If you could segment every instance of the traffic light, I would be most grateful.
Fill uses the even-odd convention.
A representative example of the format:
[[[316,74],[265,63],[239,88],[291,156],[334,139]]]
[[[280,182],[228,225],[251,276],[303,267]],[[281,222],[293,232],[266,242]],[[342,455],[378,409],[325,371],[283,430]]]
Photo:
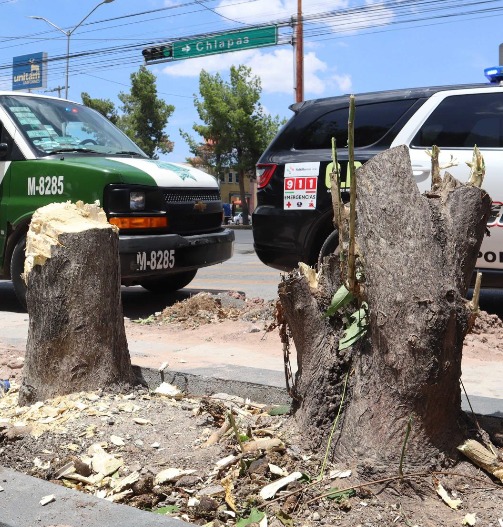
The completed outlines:
[[[154,63],[167,61],[173,59],[173,48],[171,44],[163,44],[143,49],[142,54],[146,63]]]

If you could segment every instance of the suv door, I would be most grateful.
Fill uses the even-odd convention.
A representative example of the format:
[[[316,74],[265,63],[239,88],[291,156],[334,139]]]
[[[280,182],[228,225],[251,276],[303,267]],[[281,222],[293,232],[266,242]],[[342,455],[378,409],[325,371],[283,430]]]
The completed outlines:
[[[501,286],[503,286],[503,179],[503,88],[484,87],[482,88],[440,92],[433,95],[399,133],[392,146],[405,144],[409,145],[413,174],[421,192],[428,190],[431,186],[430,174],[431,160],[425,151],[436,145],[440,148],[440,166],[449,162],[452,156],[458,164],[447,169],[454,176],[462,182],[468,181],[470,170],[466,163],[471,162],[474,144],[478,146],[484,156],[486,171],[483,187],[493,199],[493,212],[489,221],[490,235],[484,239],[476,267],[502,272]],[[492,282],[483,279],[488,287]]]

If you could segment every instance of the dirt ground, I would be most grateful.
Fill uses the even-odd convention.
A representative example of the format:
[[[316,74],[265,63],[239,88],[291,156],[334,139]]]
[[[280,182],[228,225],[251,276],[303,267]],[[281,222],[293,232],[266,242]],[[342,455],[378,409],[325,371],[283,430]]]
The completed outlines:
[[[408,477],[405,465],[403,480],[381,468],[363,464],[355,466],[337,465],[324,458],[325,453],[303,450],[302,434],[284,407],[271,407],[222,394],[201,398],[180,394],[167,385],[161,394],[138,387],[129,393],[78,393],[22,408],[17,407],[17,387],[21,381],[23,358],[19,350],[0,349],[0,379],[10,379],[13,388],[0,399],[0,464],[42,478],[114,501],[180,518],[193,523],[215,527],[223,525],[304,526],[326,525],[347,527],[408,526],[428,527],[472,525],[503,527],[503,491],[502,484],[465,460],[445,473]],[[223,339],[252,323],[263,328],[273,325],[274,305],[257,299],[248,302],[238,295],[217,299],[207,295],[179,303],[141,323],[126,320],[128,337],[148,329],[170,336],[187,332],[202,339]],[[498,318],[482,312],[471,334],[466,337],[463,360],[503,360],[503,325]],[[503,425],[500,419],[482,421],[497,447],[503,447]],[[440,498],[440,485],[447,491],[448,498]],[[220,322],[229,330],[214,332]]]

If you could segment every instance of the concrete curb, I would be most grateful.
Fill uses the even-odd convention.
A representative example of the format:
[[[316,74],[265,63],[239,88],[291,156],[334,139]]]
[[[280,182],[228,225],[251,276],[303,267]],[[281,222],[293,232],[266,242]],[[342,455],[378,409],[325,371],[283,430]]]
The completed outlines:
[[[138,381],[154,390],[163,381],[175,385],[186,394],[201,396],[210,395],[218,393],[225,393],[238,396],[258,403],[273,404],[290,404],[291,400],[287,392],[286,388],[257,383],[247,382],[231,379],[227,379],[178,371],[165,371],[162,379],[159,371],[155,369],[135,366],[133,368]]]
[[[0,485],[4,488],[0,495],[0,527],[32,527],[36,526],[45,527],[51,526],[70,527],[126,527],[130,526],[167,527],[181,527],[194,525],[167,516],[140,510],[130,506],[115,503],[17,472],[7,468],[0,466]],[[42,498],[50,495],[54,495],[54,501],[43,506],[39,503]]]

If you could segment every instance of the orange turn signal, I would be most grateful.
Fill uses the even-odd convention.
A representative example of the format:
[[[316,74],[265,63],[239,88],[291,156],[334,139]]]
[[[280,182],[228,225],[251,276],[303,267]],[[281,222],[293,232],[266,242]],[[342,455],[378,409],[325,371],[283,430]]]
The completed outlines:
[[[116,225],[120,229],[139,229],[162,228],[166,228],[168,225],[168,220],[166,216],[160,217],[114,217],[110,218],[109,223]]]

